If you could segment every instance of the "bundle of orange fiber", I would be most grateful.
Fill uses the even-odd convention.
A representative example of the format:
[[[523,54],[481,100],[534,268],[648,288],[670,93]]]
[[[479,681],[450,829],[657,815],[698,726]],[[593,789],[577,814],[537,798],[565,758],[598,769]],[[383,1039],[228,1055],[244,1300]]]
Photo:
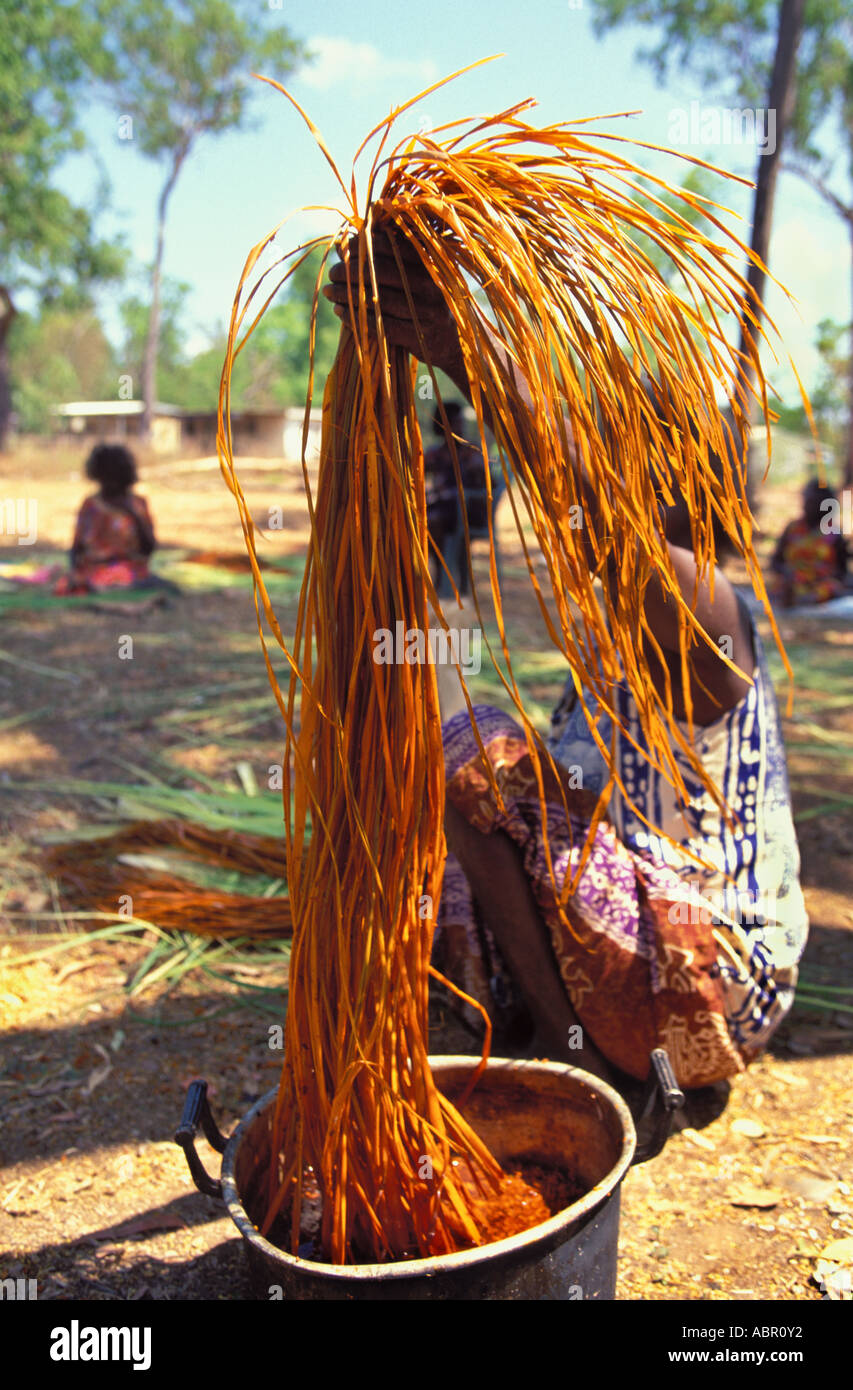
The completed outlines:
[[[304,243],[262,270],[275,232],[250,252],[235,302],[221,387],[219,452],[223,473],[237,501],[254,574],[259,629],[270,676],[286,727],[286,863],[294,933],[283,1069],[273,1124],[276,1158],[270,1169],[265,1230],[282,1221],[293,1253],[298,1250],[304,1190],[313,1171],[322,1193],[322,1256],[337,1264],[436,1255],[484,1243],[487,1211],[507,1181],[495,1159],[434,1084],[427,1057],[430,955],[445,853],[442,733],[434,665],[375,663],[372,636],[380,629],[426,629],[441,609],[429,575],[423,449],[416,409],[416,361],[387,342],[373,263],[377,237],[396,248],[404,285],[414,259],[440,290],[455,320],[472,390],[488,488],[486,423],[496,439],[527,564],[551,639],[567,660],[586,710],[593,695],[619,721],[613,690],[624,674],[640,710],[650,756],[680,786],[672,746],[686,743],[669,702],[656,694],[645,663],[643,594],[652,575],[658,573],[679,615],[683,662],[695,642],[708,641],[681,594],[666,548],[658,494],[685,496],[702,572],[714,567],[713,517],[718,516],[763,597],[742,474],[734,463],[714,464],[742,453],[747,397],[742,366],[724,331],[754,319],[745,282],[733,267],[750,253],[727,233],[712,205],[653,180],[660,193],[640,197],[639,169],[620,153],[627,142],[588,130],[585,122],[537,127],[526,122],[526,101],[494,118],[458,122],[390,144],[399,109],[368,136],[355,159],[376,142],[362,203],[342,179],[318,133],[312,129],[343,190],[342,226],[332,235]],[[294,635],[284,639],[255,556],[253,524],[235,472],[229,421],[232,363],[286,278],[317,245],[323,249],[313,314],[331,254],[357,258],[360,273],[323,398],[321,457],[315,496],[303,457],[311,536]],[[523,709],[506,642],[497,571],[492,552],[491,589],[510,694],[538,767],[548,755]],[[566,518],[584,498],[569,442],[576,447],[605,532],[587,537]],[[665,252],[680,271],[679,290],[670,287],[641,247],[645,236]],[[545,559],[556,624],[539,587],[527,527]],[[277,684],[268,632],[284,653],[290,672],[286,693]],[[594,576],[615,555],[622,581],[598,593]],[[663,195],[701,209],[702,228],[668,210]],[[767,414],[754,328],[755,391]],[[643,381],[656,380],[665,409],[654,410]],[[729,425],[713,402],[719,392],[730,400]]]
[[[129,865],[123,856],[151,848],[171,848],[202,862],[244,872],[280,876],[280,840],[230,829],[223,831],[179,820],[139,821],[109,835],[51,845],[43,850],[41,860],[46,871],[60,880],[66,899],[76,906],[112,913],[122,894],[130,894],[137,918],[156,923],[158,927],[221,939],[251,936],[282,938],[290,934],[289,899],[283,895],[271,898],[193,887],[181,875]]]

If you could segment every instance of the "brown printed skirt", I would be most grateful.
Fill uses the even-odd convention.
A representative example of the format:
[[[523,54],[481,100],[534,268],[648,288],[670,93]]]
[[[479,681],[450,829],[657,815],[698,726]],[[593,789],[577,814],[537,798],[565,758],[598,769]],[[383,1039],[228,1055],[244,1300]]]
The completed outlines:
[[[521,850],[525,870],[548,931],[566,994],[589,1038],[609,1062],[635,1078],[646,1078],[651,1050],[665,1047],[681,1086],[703,1086],[744,1071],[745,1059],[729,1034],[714,938],[709,924],[683,920],[684,883],[670,868],[627,850],[606,821],[598,824],[588,861],[573,894],[560,906],[561,891],[577,870],[597,798],[569,785],[569,773],[558,766],[568,817],[553,773],[542,758],[548,840],[554,872],[553,880],[547,862],[537,778],[523,730],[508,715],[489,706],[476,706],[474,717],[504,803],[504,812],[498,809],[466,709],[448,721],[443,729],[447,797],[472,826],[486,834],[504,830]],[[459,862],[448,854],[433,957],[435,967],[482,1004],[498,1027],[518,1009],[519,993],[481,916]]]

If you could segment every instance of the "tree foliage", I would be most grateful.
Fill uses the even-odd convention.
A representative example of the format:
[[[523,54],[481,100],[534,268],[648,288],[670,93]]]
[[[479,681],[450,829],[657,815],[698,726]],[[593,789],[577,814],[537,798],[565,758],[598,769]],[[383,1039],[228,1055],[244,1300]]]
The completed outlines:
[[[655,203],[639,194],[638,200],[651,210],[655,210],[664,221],[685,221],[705,231],[707,227],[701,208],[704,199],[719,201],[721,194],[725,192],[725,180],[704,167],[693,165],[678,185],[685,195],[698,201],[700,207],[696,208],[677,195],[662,191],[650,181],[643,179],[637,180],[641,189],[646,188],[654,195]],[[677,265],[664,253],[653,239],[643,234],[636,234],[635,239],[639,247],[648,257],[668,284],[672,285],[681,278]],[[674,215],[670,217],[657,206],[662,202]]]
[[[160,343],[157,367],[156,397],[158,401],[173,404],[184,404],[178,398],[187,364],[185,348],[187,311],[185,305],[192,286],[167,276],[163,282],[161,308]],[[150,301],[144,283],[140,292],[127,295],[120,304],[120,318],[123,334],[119,357],[121,374],[131,376],[133,398],[139,399],[144,358],[150,322]],[[111,393],[115,396],[115,384]]]
[[[760,105],[766,97],[776,42],[779,8],[778,0],[594,0],[593,30],[599,36],[624,23],[639,25],[654,33],[656,41],[638,48],[638,57],[650,64],[658,81],[664,81],[674,70],[692,74],[704,88],[750,105]],[[808,0],[798,67],[798,112],[813,114],[818,82],[809,75],[823,67],[822,53],[836,26],[849,11],[847,0]],[[822,77],[824,91],[832,88]]]
[[[313,252],[293,274],[279,302],[272,305],[234,365],[231,382],[233,410],[302,407],[307,393],[311,313],[320,255]],[[223,325],[212,337],[209,348],[195,355],[182,371],[177,392],[170,398],[192,409],[211,410],[216,408],[220,378],[227,342],[227,334]],[[319,406],[324,383],[334,361],[341,326],[329,302],[322,295],[319,300],[315,343],[314,404]]]
[[[260,323],[247,350],[250,363],[257,353],[258,361],[278,364],[278,380],[267,387],[269,403],[291,406],[303,405],[307,392],[311,314],[320,256],[314,252],[298,266],[288,283],[286,293],[281,303],[273,307]],[[324,382],[333,364],[340,332],[340,324],[329,302],[321,295],[318,301],[314,377],[314,403],[319,404]]]
[[[638,49],[638,56],[650,63],[659,81],[676,71],[691,73],[705,89],[748,106],[760,106],[767,98],[780,10],[778,0],[594,0],[593,30],[599,35],[623,23],[642,24],[655,33],[656,42]],[[834,171],[835,160],[828,153],[828,135],[834,126],[840,136],[848,177],[853,177],[853,11],[848,0],[807,0],[797,58],[796,95],[788,136],[801,164],[825,179]]]
[[[51,305],[40,314],[21,317],[12,358],[18,389],[16,402],[23,431],[41,432],[49,429],[51,405],[75,399],[115,399],[120,377],[130,376],[133,397],[137,399],[150,317],[150,303],[143,288],[125,296],[120,306],[121,345],[114,351],[91,303]],[[303,406],[307,387],[310,318],[319,257],[313,253],[292,277],[278,304],[272,306],[235,366],[232,378],[234,410]],[[166,276],[163,283],[161,338],[157,377],[156,400],[199,412],[215,412],[227,338],[224,324],[209,333],[209,344],[193,354],[187,353],[189,285]],[[319,405],[323,384],[334,360],[340,325],[327,299],[319,299],[315,359],[315,404]]]
[[[126,258],[122,246],[98,238],[93,211],[76,203],[54,186],[54,175],[64,157],[86,146],[78,119],[88,79],[103,66],[99,24],[91,0],[28,0],[24,6],[13,0],[0,0],[3,41],[0,47],[0,229],[0,445],[2,449],[13,403],[9,355],[14,353],[16,332],[25,332],[16,301],[21,291],[36,291],[42,306],[85,306],[91,285],[120,275]],[[95,204],[102,208],[107,194],[102,187]]]
[[[748,106],[760,106],[766,99],[774,53],[779,11],[779,0],[594,0],[593,30],[600,35],[622,23],[641,24],[654,31],[657,42],[640,48],[637,56],[650,63],[660,82],[674,71],[689,72],[707,89]],[[834,123],[848,144],[848,172],[853,176],[853,148],[849,145],[853,116],[853,11],[848,0],[807,0],[798,57],[796,100],[789,133],[794,148],[809,162],[827,168],[827,128]]]
[[[142,370],[143,431],[149,430],[155,397],[161,309],[160,288],[168,204],[179,174],[196,141],[203,135],[246,128],[249,121],[249,99],[253,70],[281,79],[305,56],[303,47],[277,22],[267,29],[259,22],[264,10],[244,0],[102,0],[92,0],[102,20],[105,36],[103,87],[123,119],[138,151],[164,165],[165,176],[158,201],[156,245],[152,264],[149,329]]]
[[[67,154],[83,149],[86,142],[78,124],[82,97],[89,74],[102,68],[99,26],[90,4],[32,0],[21,6],[16,0],[0,0],[3,34],[0,50],[0,127],[4,132],[0,153],[0,281],[11,295],[26,287],[35,288],[43,299],[55,298],[70,287],[82,287],[120,273],[124,260],[120,249],[96,238],[92,211],[77,205],[51,184],[56,169]]]
[[[179,152],[188,150],[199,135],[246,128],[250,90],[258,85],[252,76],[253,69],[278,79],[287,74],[304,55],[303,46],[278,22],[265,31],[258,23],[264,7],[241,0],[95,0],[105,35],[102,83],[121,112],[133,118],[133,141],[144,156],[172,161]]]
[[[594,30],[600,34],[624,22],[641,23],[656,34],[653,44],[640,49],[639,56],[650,62],[659,80],[675,70],[692,73],[704,86],[749,107],[761,107],[769,93],[776,40],[784,8],[777,0],[595,0]],[[847,224],[853,253],[853,14],[849,0],[806,0],[798,43],[793,101],[787,121],[785,155],[781,165],[806,180]],[[818,328],[818,344],[824,360],[824,375],[815,388],[820,399],[827,385],[827,370],[835,385],[845,358],[826,343],[825,323]],[[848,420],[847,479],[853,482],[853,351],[847,357]],[[841,192],[839,177],[847,187]]]
[[[94,306],[60,305],[47,305],[39,314],[21,314],[11,345],[10,356],[16,386],[15,404],[22,432],[48,432],[52,423],[51,407],[61,402],[114,397],[118,369],[114,351],[100,323]]]
[[[842,454],[849,409],[849,385],[851,366],[851,334],[849,325],[826,318],[818,323],[815,341],[821,364],[817,380],[811,392],[811,404],[822,437],[826,438],[837,455]]]

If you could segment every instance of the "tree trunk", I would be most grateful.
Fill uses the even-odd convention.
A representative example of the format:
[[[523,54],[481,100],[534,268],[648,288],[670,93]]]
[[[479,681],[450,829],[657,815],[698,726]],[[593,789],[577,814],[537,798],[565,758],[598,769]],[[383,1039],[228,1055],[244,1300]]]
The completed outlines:
[[[773,151],[759,156],[754,198],[751,248],[766,266],[768,260],[774,200],[781,153],[786,131],[792,119],[796,96],[796,57],[803,25],[805,0],[781,0],[776,49],[768,96],[768,111],[775,114],[775,145]],[[762,299],[766,277],[763,268],[750,261],[746,277],[751,291],[750,298],[757,326],[742,322],[740,342],[741,362],[736,390],[741,406],[750,423],[754,419],[756,404],[751,395],[756,373],[753,358],[758,353],[760,338],[758,332],[763,315]],[[756,471],[748,458],[746,471],[747,489],[751,503],[755,495]]]
[[[11,414],[11,389],[7,342],[9,331],[17,314],[6,286],[0,286],[0,453],[4,450]]]
[[[768,97],[768,112],[775,113],[775,143],[773,151],[759,157],[753,208],[751,248],[766,266],[768,260],[774,201],[779,165],[785,133],[792,119],[796,96],[796,59],[803,23],[805,0],[781,0],[777,43]],[[766,278],[765,269],[750,262],[746,277],[751,290],[755,315],[760,325],[762,314],[761,302]],[[741,352],[748,354],[757,350],[756,330],[743,322],[741,336]],[[748,357],[741,370],[741,381],[746,388],[751,387],[755,377],[754,365]]]
[[[158,205],[156,250],[152,270],[150,314],[144,354],[142,390],[143,409],[140,427],[141,439],[146,442],[150,441],[156,398],[156,381],[160,331],[162,264],[164,249],[166,216],[168,203],[182,165],[189,150],[189,140],[176,151],[170,173],[162,189]]]

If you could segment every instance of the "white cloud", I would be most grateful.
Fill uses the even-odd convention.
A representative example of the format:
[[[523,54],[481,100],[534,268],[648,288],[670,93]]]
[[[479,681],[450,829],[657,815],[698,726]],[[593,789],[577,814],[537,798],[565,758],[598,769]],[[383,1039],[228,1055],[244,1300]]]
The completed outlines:
[[[360,87],[374,86],[390,79],[404,79],[415,86],[420,82],[426,87],[439,75],[432,59],[395,59],[386,57],[372,44],[365,42],[355,42],[343,37],[315,36],[308,40],[307,47],[316,56],[299,71],[299,82],[317,91],[327,91],[339,86]]]

